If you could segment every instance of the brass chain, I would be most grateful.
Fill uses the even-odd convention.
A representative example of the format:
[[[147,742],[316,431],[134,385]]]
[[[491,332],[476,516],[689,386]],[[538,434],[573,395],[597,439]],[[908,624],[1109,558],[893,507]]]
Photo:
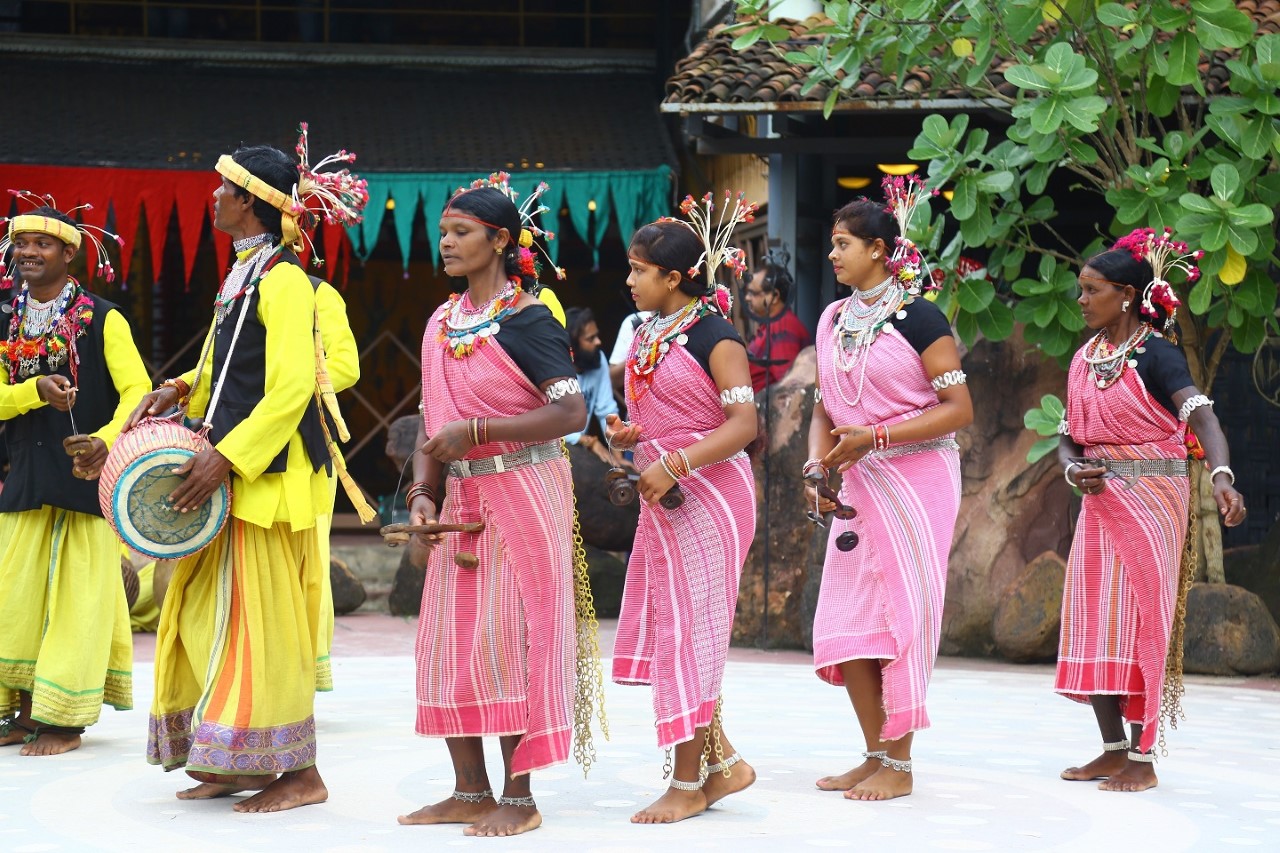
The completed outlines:
[[[598,637],[598,624],[590,582],[575,493],[574,498],[573,528],[574,592],[576,628],[576,669],[574,707],[574,759],[582,766],[585,777],[597,759],[591,728],[592,717],[597,717],[605,740],[610,738],[604,700],[603,672]],[[567,451],[562,441],[562,449],[567,459]]]
[[[665,755],[663,767],[663,779],[665,780],[671,778],[673,771],[673,752],[672,748],[667,748],[665,751]]]
[[[707,768],[712,765],[724,765],[724,755],[721,737],[722,725],[722,697],[718,697],[714,708],[712,720],[704,732],[704,741],[700,764],[700,778],[705,778],[708,772]],[[726,778],[731,775],[729,767],[724,767],[722,773]]]
[[[1194,467],[1191,479],[1191,499],[1187,533],[1180,563],[1175,603],[1165,667],[1165,674],[1160,707],[1158,747],[1162,756],[1167,756],[1166,723],[1175,730],[1185,715],[1180,703],[1185,691],[1183,678],[1185,627],[1187,600],[1199,562],[1200,479],[1202,472]]]

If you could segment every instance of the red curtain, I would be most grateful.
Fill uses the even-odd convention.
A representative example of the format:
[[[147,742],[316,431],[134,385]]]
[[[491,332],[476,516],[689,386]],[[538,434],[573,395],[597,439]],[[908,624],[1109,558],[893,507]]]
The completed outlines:
[[[0,163],[0,187],[52,196],[61,210],[89,203],[93,208],[80,213],[83,222],[101,227],[106,224],[109,207],[115,210],[114,224],[126,247],[123,252],[114,247],[109,251],[121,281],[127,281],[133,246],[141,216],[146,216],[153,270],[160,270],[171,217],[176,209],[185,280],[189,282],[206,219],[212,224],[213,196],[220,179],[212,169],[198,171],[14,165]],[[323,248],[328,262],[321,274],[326,278],[339,276],[344,286],[351,253],[345,228],[323,227]],[[226,270],[230,261],[230,236],[211,227],[218,269]],[[95,275],[90,263],[89,276]]]

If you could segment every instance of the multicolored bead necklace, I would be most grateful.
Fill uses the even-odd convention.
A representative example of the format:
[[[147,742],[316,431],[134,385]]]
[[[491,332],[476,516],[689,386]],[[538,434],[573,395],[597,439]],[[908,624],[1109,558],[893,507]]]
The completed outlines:
[[[506,287],[482,306],[468,308],[466,303],[470,301],[469,292],[452,294],[449,298],[437,340],[444,344],[454,358],[464,358],[472,354],[476,348],[501,330],[501,322],[515,313],[522,289],[516,278],[507,282]]]
[[[7,338],[0,342],[0,367],[8,370],[10,385],[39,374],[41,370],[41,359],[45,360],[50,371],[55,371],[70,360],[73,385],[77,383],[78,359],[75,355],[75,341],[86,333],[93,316],[93,302],[74,278],[69,277],[66,284],[55,300],[43,305],[32,300],[27,285],[23,285],[15,303]]]
[[[1132,354],[1145,352],[1145,343],[1153,334],[1157,334],[1151,324],[1144,322],[1119,346],[1113,346],[1107,338],[1105,331],[1101,331],[1087,343],[1082,357],[1099,388],[1104,389],[1109,387],[1119,380],[1127,367],[1137,367],[1137,360],[1130,358]]]
[[[639,397],[652,384],[652,375],[672,344],[683,346],[688,342],[687,331],[711,309],[696,296],[685,306],[675,313],[665,316],[655,314],[636,329],[633,354],[628,359],[628,369],[637,381],[633,383],[635,399]]]

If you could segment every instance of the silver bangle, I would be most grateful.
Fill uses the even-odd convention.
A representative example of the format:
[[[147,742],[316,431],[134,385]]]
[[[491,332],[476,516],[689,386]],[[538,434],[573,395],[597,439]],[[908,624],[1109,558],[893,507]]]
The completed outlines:
[[[1210,477],[1211,483],[1218,473],[1225,473],[1229,476],[1231,484],[1234,488],[1235,481],[1235,477],[1231,468],[1225,465],[1221,465],[1214,468],[1210,473]]]
[[[1070,435],[1066,418],[1064,416],[1059,422],[1057,429],[1057,435]]]
[[[668,784],[673,788],[684,791],[699,791],[703,786],[704,780],[700,778],[697,782],[685,782],[672,776]]]
[[[726,388],[720,392],[720,400],[722,407],[742,403],[754,403],[755,397],[754,391],[752,387],[747,385]]]
[[[548,386],[545,391],[546,398],[550,402],[554,402],[567,395],[581,393],[581,387],[576,377],[559,380]]]
[[[1214,406],[1214,401],[1202,394],[1196,394],[1186,399],[1180,408],[1178,416],[1181,422],[1187,422],[1192,412],[1196,409],[1203,406]]]
[[[1145,753],[1135,750],[1130,749],[1127,753],[1127,758],[1131,761],[1145,763],[1153,763],[1157,760],[1154,751]]]
[[[930,383],[935,391],[940,391],[949,387],[963,385],[967,384],[967,374],[961,370],[950,370],[934,378]]]
[[[823,399],[821,388],[815,385],[813,399],[814,397],[814,403],[821,403]]]
[[[677,481],[679,479],[669,466],[665,458],[666,454],[663,454],[659,459],[660,464],[664,471],[673,481]]]
[[[1080,488],[1071,478],[1071,469],[1077,467],[1083,467],[1080,463],[1070,462],[1064,470],[1064,477],[1067,483],[1074,488]]]

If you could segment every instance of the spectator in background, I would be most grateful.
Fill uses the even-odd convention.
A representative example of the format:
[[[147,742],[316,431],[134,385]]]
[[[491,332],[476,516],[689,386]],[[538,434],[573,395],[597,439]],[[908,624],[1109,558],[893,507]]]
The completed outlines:
[[[606,362],[596,320],[589,308],[571,307],[566,312],[566,324],[571,343],[573,359],[588,412],[588,420],[583,430],[566,436],[565,441],[590,450],[605,463],[612,466],[626,465],[621,457],[596,436],[589,434],[593,417],[603,435],[607,415],[620,413],[614,396],[610,375],[610,367]]]
[[[609,360],[609,374],[613,387],[620,392],[623,387],[624,371],[627,358],[637,328],[651,316],[651,312],[637,311],[628,315],[622,322],[619,328]]]
[[[811,333],[786,305],[793,283],[784,263],[771,254],[766,256],[763,267],[755,272],[744,293],[748,311],[758,324],[756,334],[747,347],[753,390],[757,393],[781,379],[790,368],[800,351],[812,343]]]

